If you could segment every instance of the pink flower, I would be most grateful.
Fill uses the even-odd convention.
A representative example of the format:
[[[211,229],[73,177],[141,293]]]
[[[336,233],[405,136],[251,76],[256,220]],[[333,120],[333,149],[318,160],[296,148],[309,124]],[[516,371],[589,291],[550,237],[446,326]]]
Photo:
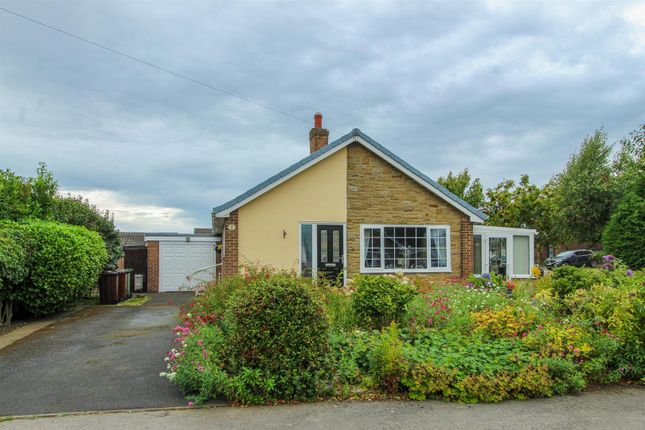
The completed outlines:
[[[198,345],[202,346],[204,345],[204,341],[202,340],[198,340]]]
[[[429,320],[428,318],[428,324],[431,325],[433,324],[433,321],[431,317]]]
[[[190,407],[191,407],[195,404],[191,401],[190,401],[186,404]]]

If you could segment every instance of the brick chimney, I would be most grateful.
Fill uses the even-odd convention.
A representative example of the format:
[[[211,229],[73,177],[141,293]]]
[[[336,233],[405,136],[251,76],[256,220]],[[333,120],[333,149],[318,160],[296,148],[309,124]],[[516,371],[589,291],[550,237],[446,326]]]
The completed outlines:
[[[322,128],[322,114],[317,112],[314,116],[314,128],[311,129],[309,134],[310,142],[310,153],[315,152],[322,148],[328,144],[329,131]]]

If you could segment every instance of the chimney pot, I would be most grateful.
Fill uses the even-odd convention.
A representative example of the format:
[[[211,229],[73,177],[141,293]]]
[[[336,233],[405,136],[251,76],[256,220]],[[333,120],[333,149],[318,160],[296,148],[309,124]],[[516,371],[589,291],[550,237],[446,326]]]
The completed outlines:
[[[318,112],[319,113],[315,113],[314,118],[314,128],[318,128],[318,129],[322,128],[322,113]]]

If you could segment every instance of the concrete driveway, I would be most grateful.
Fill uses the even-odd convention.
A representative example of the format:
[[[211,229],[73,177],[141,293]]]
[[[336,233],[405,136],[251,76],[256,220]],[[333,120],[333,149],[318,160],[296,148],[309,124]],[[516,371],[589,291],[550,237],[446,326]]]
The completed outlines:
[[[179,305],[192,297],[190,293],[153,294],[151,299],[142,306],[95,306],[49,326],[0,351],[0,416],[44,413],[178,406],[187,404],[178,388],[158,374],[165,369],[163,358],[173,338],[172,329],[178,322],[177,316]]]

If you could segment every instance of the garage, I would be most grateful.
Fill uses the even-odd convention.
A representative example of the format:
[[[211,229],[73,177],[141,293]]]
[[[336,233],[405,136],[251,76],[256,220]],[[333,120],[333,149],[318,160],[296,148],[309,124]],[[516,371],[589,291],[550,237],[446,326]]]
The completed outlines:
[[[169,233],[145,235],[145,239],[148,250],[148,291],[171,292],[192,289],[200,283],[214,279],[216,273],[215,262],[215,255],[217,243],[220,239],[210,235]],[[191,279],[186,278],[191,275]]]

